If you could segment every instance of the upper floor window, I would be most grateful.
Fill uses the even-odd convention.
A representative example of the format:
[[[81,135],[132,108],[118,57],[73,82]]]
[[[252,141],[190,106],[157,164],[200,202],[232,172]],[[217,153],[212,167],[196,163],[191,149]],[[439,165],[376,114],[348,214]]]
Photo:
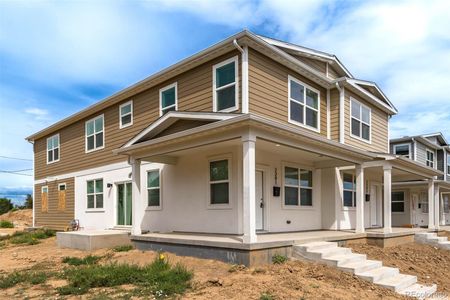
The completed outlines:
[[[286,166],[284,169],[284,206],[302,206],[311,207],[313,204],[313,200],[312,171],[310,170],[295,168]]]
[[[447,154],[447,173],[450,177],[450,154]]]
[[[95,150],[104,148],[104,116],[102,115],[97,117],[86,122],[85,126],[86,130],[86,152],[89,152]]]
[[[59,161],[60,149],[59,134],[57,134],[48,138],[47,139],[47,163],[51,163]]]
[[[288,108],[289,122],[299,125],[308,127],[317,131],[319,130],[319,106],[320,92],[310,87],[294,78],[289,76],[289,104]]]
[[[238,109],[238,87],[237,83],[238,77],[238,71],[237,64],[238,60],[237,56],[213,66],[213,109],[215,112],[219,111],[226,112],[233,111]]]
[[[433,151],[427,149],[426,152],[426,165],[432,168],[434,168],[434,152],[431,152]]]
[[[360,139],[370,142],[371,138],[371,110],[367,107],[359,102],[351,98],[351,135]]]
[[[223,205],[228,205],[229,203],[230,186],[229,163],[229,159],[222,159],[222,160],[209,161],[209,167],[210,201],[210,205],[220,204]]]
[[[399,191],[397,192],[392,192],[391,197],[391,208],[392,212],[404,212],[405,206],[405,194],[403,191]]]
[[[161,89],[160,90],[160,116],[161,116],[170,111],[176,111],[177,109],[177,83],[174,83]]]
[[[91,180],[87,181],[87,208],[90,209],[102,209],[104,205],[103,200],[103,179],[97,179],[95,180]]]
[[[406,156],[404,157],[410,158],[410,144],[398,144],[400,145],[395,145],[393,146],[394,154],[399,155]]]
[[[151,207],[161,207],[161,196],[160,187],[161,189],[160,180],[160,171],[158,170],[147,171],[147,186],[148,202],[148,206]]]
[[[132,125],[133,123],[133,106],[132,101],[130,101],[120,105],[119,109],[120,117],[120,128],[124,128]]]
[[[356,178],[357,177],[352,174],[348,173],[343,173],[343,206],[346,207],[356,207]]]

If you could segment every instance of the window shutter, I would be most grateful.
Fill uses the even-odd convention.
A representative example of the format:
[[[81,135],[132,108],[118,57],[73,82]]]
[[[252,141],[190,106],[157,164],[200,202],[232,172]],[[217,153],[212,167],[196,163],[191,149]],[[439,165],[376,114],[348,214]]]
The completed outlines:
[[[66,190],[60,190],[58,193],[58,210],[63,211],[65,210],[66,206]]]

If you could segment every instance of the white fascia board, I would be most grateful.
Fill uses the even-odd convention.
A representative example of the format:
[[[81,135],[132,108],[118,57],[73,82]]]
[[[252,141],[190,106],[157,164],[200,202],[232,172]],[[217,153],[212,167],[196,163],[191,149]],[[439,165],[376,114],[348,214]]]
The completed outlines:
[[[346,82],[351,86],[362,93],[373,101],[382,109],[388,112],[393,115],[398,113],[397,109],[394,106],[385,104],[383,101],[378,98],[359,86],[354,82],[350,79],[346,80]]]
[[[368,81],[359,79],[355,79],[353,78],[348,80],[351,81],[357,84],[365,85],[374,87],[383,97],[383,98],[393,109],[397,111],[397,110],[394,105],[386,95],[379,87],[375,82]]]
[[[195,120],[216,121],[229,119],[237,116],[240,114],[216,113],[204,113],[188,112],[184,112],[170,111],[158,119],[153,123],[142,131],[120,148],[126,148],[132,145],[148,134],[153,131],[158,130],[158,133],[165,129],[177,121],[181,119],[186,120]]]

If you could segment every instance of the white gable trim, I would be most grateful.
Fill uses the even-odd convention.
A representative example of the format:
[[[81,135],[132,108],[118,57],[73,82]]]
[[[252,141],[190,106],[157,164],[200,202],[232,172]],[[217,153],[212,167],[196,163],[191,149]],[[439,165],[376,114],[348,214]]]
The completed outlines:
[[[354,86],[363,92],[369,95],[381,104],[390,109],[391,110],[396,113],[398,112],[394,105],[378,86],[375,83],[358,79],[348,79],[347,81]],[[360,85],[364,85],[373,87],[383,96],[383,100],[385,100],[388,104],[388,106],[379,99],[370,93],[359,86]]]
[[[398,112],[397,110],[390,101],[386,98],[387,104],[386,103],[370,93],[363,88],[358,85],[353,79],[347,79],[346,82],[353,87],[368,97],[381,107],[383,109],[387,110],[391,113],[393,114],[397,114]]]
[[[238,116],[238,114],[220,113],[204,113],[188,112],[184,112],[170,111],[158,119],[153,123],[142,131],[120,148],[125,148],[130,146],[134,144],[149,133],[155,135],[161,132],[173,124],[177,121],[182,119],[185,120],[196,120],[215,121],[226,120]]]

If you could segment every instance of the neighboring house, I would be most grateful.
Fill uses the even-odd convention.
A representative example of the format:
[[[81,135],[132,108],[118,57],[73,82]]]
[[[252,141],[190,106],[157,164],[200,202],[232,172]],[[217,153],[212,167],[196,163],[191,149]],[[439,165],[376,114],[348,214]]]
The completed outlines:
[[[363,233],[366,228],[383,227],[387,233],[391,231],[391,190],[393,182],[408,180],[432,180],[443,172],[403,157],[389,154],[388,119],[398,111],[375,83],[355,78],[335,56],[243,31],[226,39],[27,138],[34,145],[35,161],[35,188],[34,225],[64,229],[73,218],[78,219],[82,229],[131,228],[134,239],[146,232],[182,232],[237,235],[243,243],[254,243],[259,232],[288,232],[325,229],[334,230],[354,229]],[[440,224],[429,221],[430,229]],[[431,183],[427,193],[435,193]],[[430,201],[430,213],[435,212]]]
[[[390,150],[392,154],[400,155],[425,165],[436,169],[444,173],[438,176],[434,182],[434,194],[433,198],[439,209],[438,222],[442,225],[450,224],[450,213],[449,209],[450,195],[450,146],[441,132],[439,133],[412,136],[407,136],[400,138],[390,140]],[[394,225],[412,224],[416,226],[427,226],[429,222],[429,206],[428,183],[422,180],[418,181],[413,181],[397,182],[393,187],[393,198],[405,202],[402,207],[393,208],[393,218],[392,220]]]

